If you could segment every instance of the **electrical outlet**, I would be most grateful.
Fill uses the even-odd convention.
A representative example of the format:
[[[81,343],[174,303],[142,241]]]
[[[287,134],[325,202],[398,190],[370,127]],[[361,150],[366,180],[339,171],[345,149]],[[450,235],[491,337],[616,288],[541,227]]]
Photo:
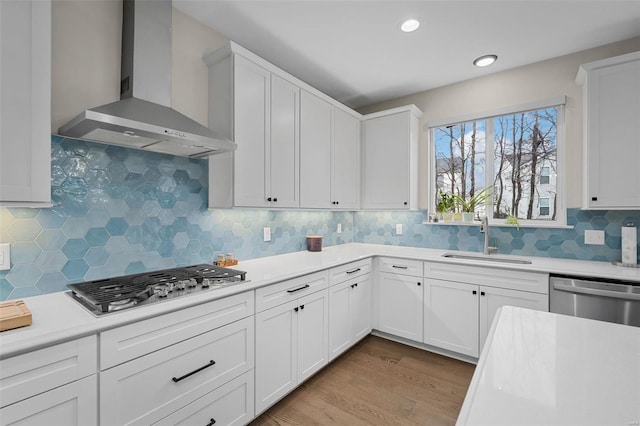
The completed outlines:
[[[339,234],[343,233],[342,232],[342,225],[343,224],[339,223],[337,225],[337,231],[335,231]]]
[[[8,244],[0,244],[0,270],[5,270],[10,269],[10,265],[11,261],[10,256],[10,244],[6,243]]]
[[[401,224],[396,224],[396,235],[402,235],[403,233],[403,225]]]
[[[605,245],[605,230],[585,230],[584,236],[584,240],[585,244],[594,245]]]
[[[263,230],[263,237],[265,242],[271,241],[271,230],[269,227],[265,227]]]

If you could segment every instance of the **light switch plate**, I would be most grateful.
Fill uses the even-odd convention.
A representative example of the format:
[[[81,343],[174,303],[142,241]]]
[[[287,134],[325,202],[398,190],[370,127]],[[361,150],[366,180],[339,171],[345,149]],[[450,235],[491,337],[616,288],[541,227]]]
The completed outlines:
[[[396,224],[396,235],[402,235],[403,233],[403,225],[401,224]]]
[[[585,244],[592,245],[604,245],[605,241],[605,230],[585,230],[584,239]]]
[[[11,260],[10,257],[10,244],[6,243],[7,244],[0,244],[0,270],[5,270],[10,269]]]
[[[271,230],[269,227],[265,227],[263,230],[263,235],[265,243],[266,242],[271,241]]]

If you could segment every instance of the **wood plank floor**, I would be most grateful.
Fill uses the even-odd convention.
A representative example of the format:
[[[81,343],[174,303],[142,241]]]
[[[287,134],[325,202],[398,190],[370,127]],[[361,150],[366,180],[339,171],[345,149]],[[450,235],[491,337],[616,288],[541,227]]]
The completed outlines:
[[[374,336],[368,336],[255,420],[250,425],[414,425],[454,425],[474,371],[474,365],[435,354]]]

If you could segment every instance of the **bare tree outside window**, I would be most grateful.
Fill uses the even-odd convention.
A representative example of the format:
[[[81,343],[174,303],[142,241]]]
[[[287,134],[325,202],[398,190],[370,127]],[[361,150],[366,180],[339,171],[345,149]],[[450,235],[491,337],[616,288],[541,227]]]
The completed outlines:
[[[551,107],[536,110],[504,115],[491,118],[433,128],[435,158],[436,198],[440,192],[455,194],[466,200],[485,187],[492,187],[493,199],[485,206],[481,206],[478,210],[490,212],[493,218],[503,219],[510,215],[525,220],[556,220],[557,180],[557,127],[558,107]],[[487,173],[487,153],[491,153],[492,164]]]

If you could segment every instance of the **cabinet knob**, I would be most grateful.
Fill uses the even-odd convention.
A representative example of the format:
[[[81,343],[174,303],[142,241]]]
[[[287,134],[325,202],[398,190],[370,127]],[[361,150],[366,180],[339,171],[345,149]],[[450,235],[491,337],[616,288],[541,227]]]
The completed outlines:
[[[473,289],[472,294],[476,295],[474,294],[477,294],[477,292],[478,291],[474,290]]]
[[[214,418],[211,418],[209,423],[205,426],[213,426],[216,422]]]
[[[402,204],[406,205],[409,203],[406,201]]]
[[[300,308],[302,311],[304,309],[304,305],[301,305]]]
[[[296,312],[298,312],[299,308],[300,307],[295,307],[294,310]]]
[[[271,202],[272,200],[271,196],[270,198],[269,196],[267,199],[268,202]]]
[[[485,296],[485,292],[483,290],[481,293],[481,296]]]
[[[277,198],[274,198],[273,201],[276,202],[278,201]]]
[[[421,286],[421,282],[417,282],[417,285],[420,286]]]
[[[597,201],[598,199],[597,195],[596,197],[591,197],[591,201]]]

